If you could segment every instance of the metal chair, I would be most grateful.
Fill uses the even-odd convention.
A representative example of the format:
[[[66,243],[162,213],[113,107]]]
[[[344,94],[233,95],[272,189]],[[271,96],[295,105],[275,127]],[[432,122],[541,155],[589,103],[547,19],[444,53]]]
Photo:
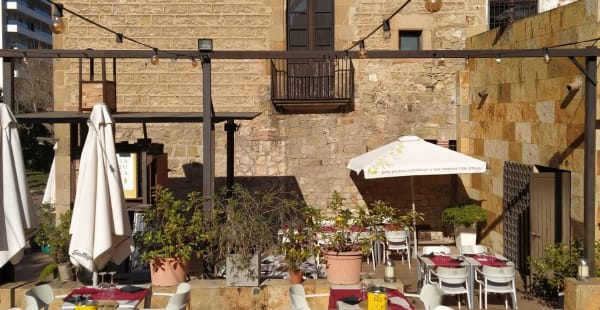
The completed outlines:
[[[462,245],[460,249],[460,254],[482,254],[487,252],[488,250],[487,246],[481,245]]]
[[[424,310],[433,310],[440,306],[442,300],[443,292],[438,286],[431,284],[425,284],[421,289],[420,293],[418,294],[404,293],[405,296],[410,297],[418,297],[424,305]]]
[[[436,271],[430,270],[430,279],[432,279],[431,275],[435,275],[437,278],[437,284],[442,290],[445,295],[459,295],[466,294],[468,308],[471,309],[470,298],[471,293],[469,289],[468,280],[469,270],[465,267],[443,267],[439,266]],[[460,296],[458,296],[458,308],[461,308]]]
[[[160,309],[165,310],[180,310],[187,309],[190,303],[190,296],[191,286],[187,283],[183,282],[178,285],[175,293],[166,293],[156,292],[152,293],[152,296],[170,296],[167,304],[165,308],[145,308],[148,310],[153,309],[151,310],[156,310]],[[144,310],[143,308],[139,310]]]
[[[411,265],[410,246],[409,234],[407,230],[401,230],[399,231],[386,231],[385,234],[387,251],[386,251],[386,258],[389,259],[389,252],[394,250],[398,253],[401,251],[406,254],[408,263],[409,269],[411,269]],[[404,255],[401,255],[402,262],[404,262]]]
[[[450,254],[451,252],[450,248],[446,246],[423,246],[422,250],[422,254],[432,254],[430,253],[439,254]]]
[[[513,309],[518,309],[517,302],[515,276],[515,270],[514,266],[496,267],[484,265],[481,269],[482,270],[476,269],[476,274],[475,281],[479,283],[479,304],[481,310],[482,300],[482,294],[485,294],[484,308],[487,309],[488,293],[498,293],[505,294],[505,309],[508,309],[508,305],[507,294],[511,294]]]

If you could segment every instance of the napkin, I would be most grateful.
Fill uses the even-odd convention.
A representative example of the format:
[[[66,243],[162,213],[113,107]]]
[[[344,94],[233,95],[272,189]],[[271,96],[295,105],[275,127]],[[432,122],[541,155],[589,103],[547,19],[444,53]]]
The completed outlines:
[[[498,258],[493,259],[497,262],[507,262],[510,260]]]
[[[350,305],[354,305],[360,303],[361,299],[354,296],[351,296],[340,299],[340,301]]]
[[[432,252],[428,254],[423,254],[422,257],[425,257],[430,258],[434,256],[434,253]]]
[[[145,289],[137,286],[130,285],[126,285],[128,286],[125,286],[120,289],[122,292],[133,293],[135,293],[143,290]]]

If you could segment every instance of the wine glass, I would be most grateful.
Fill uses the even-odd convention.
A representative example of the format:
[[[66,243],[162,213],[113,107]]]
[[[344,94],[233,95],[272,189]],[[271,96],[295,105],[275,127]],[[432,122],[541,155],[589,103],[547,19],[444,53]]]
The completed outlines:
[[[117,289],[117,285],[114,281],[114,276],[116,273],[116,271],[112,271],[108,272],[110,274],[111,280],[110,278],[110,282],[108,285],[109,295],[111,296],[111,300],[114,295],[115,290]]]
[[[99,286],[100,289],[106,289],[108,288],[108,284],[109,283],[105,282],[105,278],[104,276],[108,273],[106,272],[99,272],[98,275],[100,275],[101,279],[101,281],[98,286]]]

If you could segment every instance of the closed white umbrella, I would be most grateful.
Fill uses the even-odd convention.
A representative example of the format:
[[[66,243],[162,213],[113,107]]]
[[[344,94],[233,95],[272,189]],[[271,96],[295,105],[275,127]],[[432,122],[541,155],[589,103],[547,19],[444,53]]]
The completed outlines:
[[[48,176],[47,182],[45,187],[44,194],[42,199],[42,203],[45,204],[55,204],[56,194],[55,169],[56,164],[55,163],[55,158],[53,158]],[[55,153],[58,146],[58,142],[56,142],[53,147]]]
[[[132,253],[133,249],[132,233],[126,210],[124,195],[117,160],[112,126],[113,121],[105,104],[97,104],[93,107],[88,124],[89,130],[82,151],[73,212],[70,229],[71,239],[69,250],[71,261],[74,265],[82,267],[94,273],[93,284],[97,286],[97,272],[103,268],[109,261],[119,264]]]
[[[31,194],[26,179],[21,144],[19,138],[16,121],[13,114],[5,103],[0,103],[0,128],[1,132],[0,147],[1,151],[0,180],[0,267],[10,261],[15,264],[19,262],[23,255],[23,249],[29,236],[38,226],[38,220],[33,206]]]
[[[418,175],[437,175],[448,174],[479,173],[486,172],[486,162],[426,141],[416,136],[403,136],[397,140],[354,158],[349,161],[347,168],[357,172],[363,171],[365,179],[411,176],[411,189],[412,209],[415,210],[413,176]],[[415,230],[414,237],[414,253],[417,254],[417,239]]]

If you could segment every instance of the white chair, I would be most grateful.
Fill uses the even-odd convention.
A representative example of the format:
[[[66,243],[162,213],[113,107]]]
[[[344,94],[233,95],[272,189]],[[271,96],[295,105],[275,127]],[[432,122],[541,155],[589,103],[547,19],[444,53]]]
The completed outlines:
[[[325,297],[330,295],[326,293],[320,294],[306,294],[304,288],[302,284],[294,284],[289,287],[289,293],[291,305],[291,310],[310,310],[307,300],[308,297]]]
[[[433,309],[436,310],[453,310],[453,308],[447,306],[441,305],[438,306]]]
[[[460,249],[460,254],[480,254],[487,253],[488,249],[487,246],[481,245],[462,245]]]
[[[394,250],[398,253],[401,251],[406,254],[409,268],[411,270],[410,242],[409,238],[409,234],[407,230],[401,230],[399,231],[386,231],[385,234],[387,251],[386,252],[386,258],[390,259],[389,258],[389,252]],[[402,262],[404,262],[404,255],[401,255]]]
[[[496,293],[505,294],[505,309],[508,309],[508,301],[506,295],[511,294],[513,309],[518,309],[517,302],[515,279],[515,270],[514,266],[496,267],[484,265],[481,270],[476,269],[476,275],[475,279],[479,284],[479,304],[481,310],[482,300],[482,294],[485,294],[484,308],[487,309],[488,293]]]
[[[404,293],[405,296],[410,297],[418,297],[424,305],[424,310],[433,310],[438,308],[441,304],[443,293],[442,289],[435,285],[431,284],[425,284],[421,289],[420,293],[418,294]]]
[[[432,254],[430,253],[439,254],[450,254],[451,252],[450,248],[446,246],[423,246],[422,250],[422,254]]]
[[[160,309],[165,310],[182,310],[187,308],[190,303],[190,295],[191,287],[187,282],[183,282],[178,285],[175,293],[171,293],[153,292],[151,296],[170,296],[169,300],[165,308],[145,308],[148,310],[153,309],[151,310],[156,310]],[[139,310],[144,310],[143,308]]]
[[[64,298],[66,295],[55,296],[53,290],[51,286],[47,284],[41,284],[43,285],[38,285],[31,288],[27,291],[24,296],[25,304],[25,310],[30,310],[49,309],[50,304],[57,298]]]
[[[470,298],[471,293],[469,289],[468,280],[469,270],[465,267],[443,267],[439,266],[436,271],[430,270],[430,279],[432,279],[431,275],[435,275],[437,278],[437,283],[445,295],[459,295],[466,294],[468,308],[471,309]],[[458,308],[461,308],[460,296],[458,296]]]

